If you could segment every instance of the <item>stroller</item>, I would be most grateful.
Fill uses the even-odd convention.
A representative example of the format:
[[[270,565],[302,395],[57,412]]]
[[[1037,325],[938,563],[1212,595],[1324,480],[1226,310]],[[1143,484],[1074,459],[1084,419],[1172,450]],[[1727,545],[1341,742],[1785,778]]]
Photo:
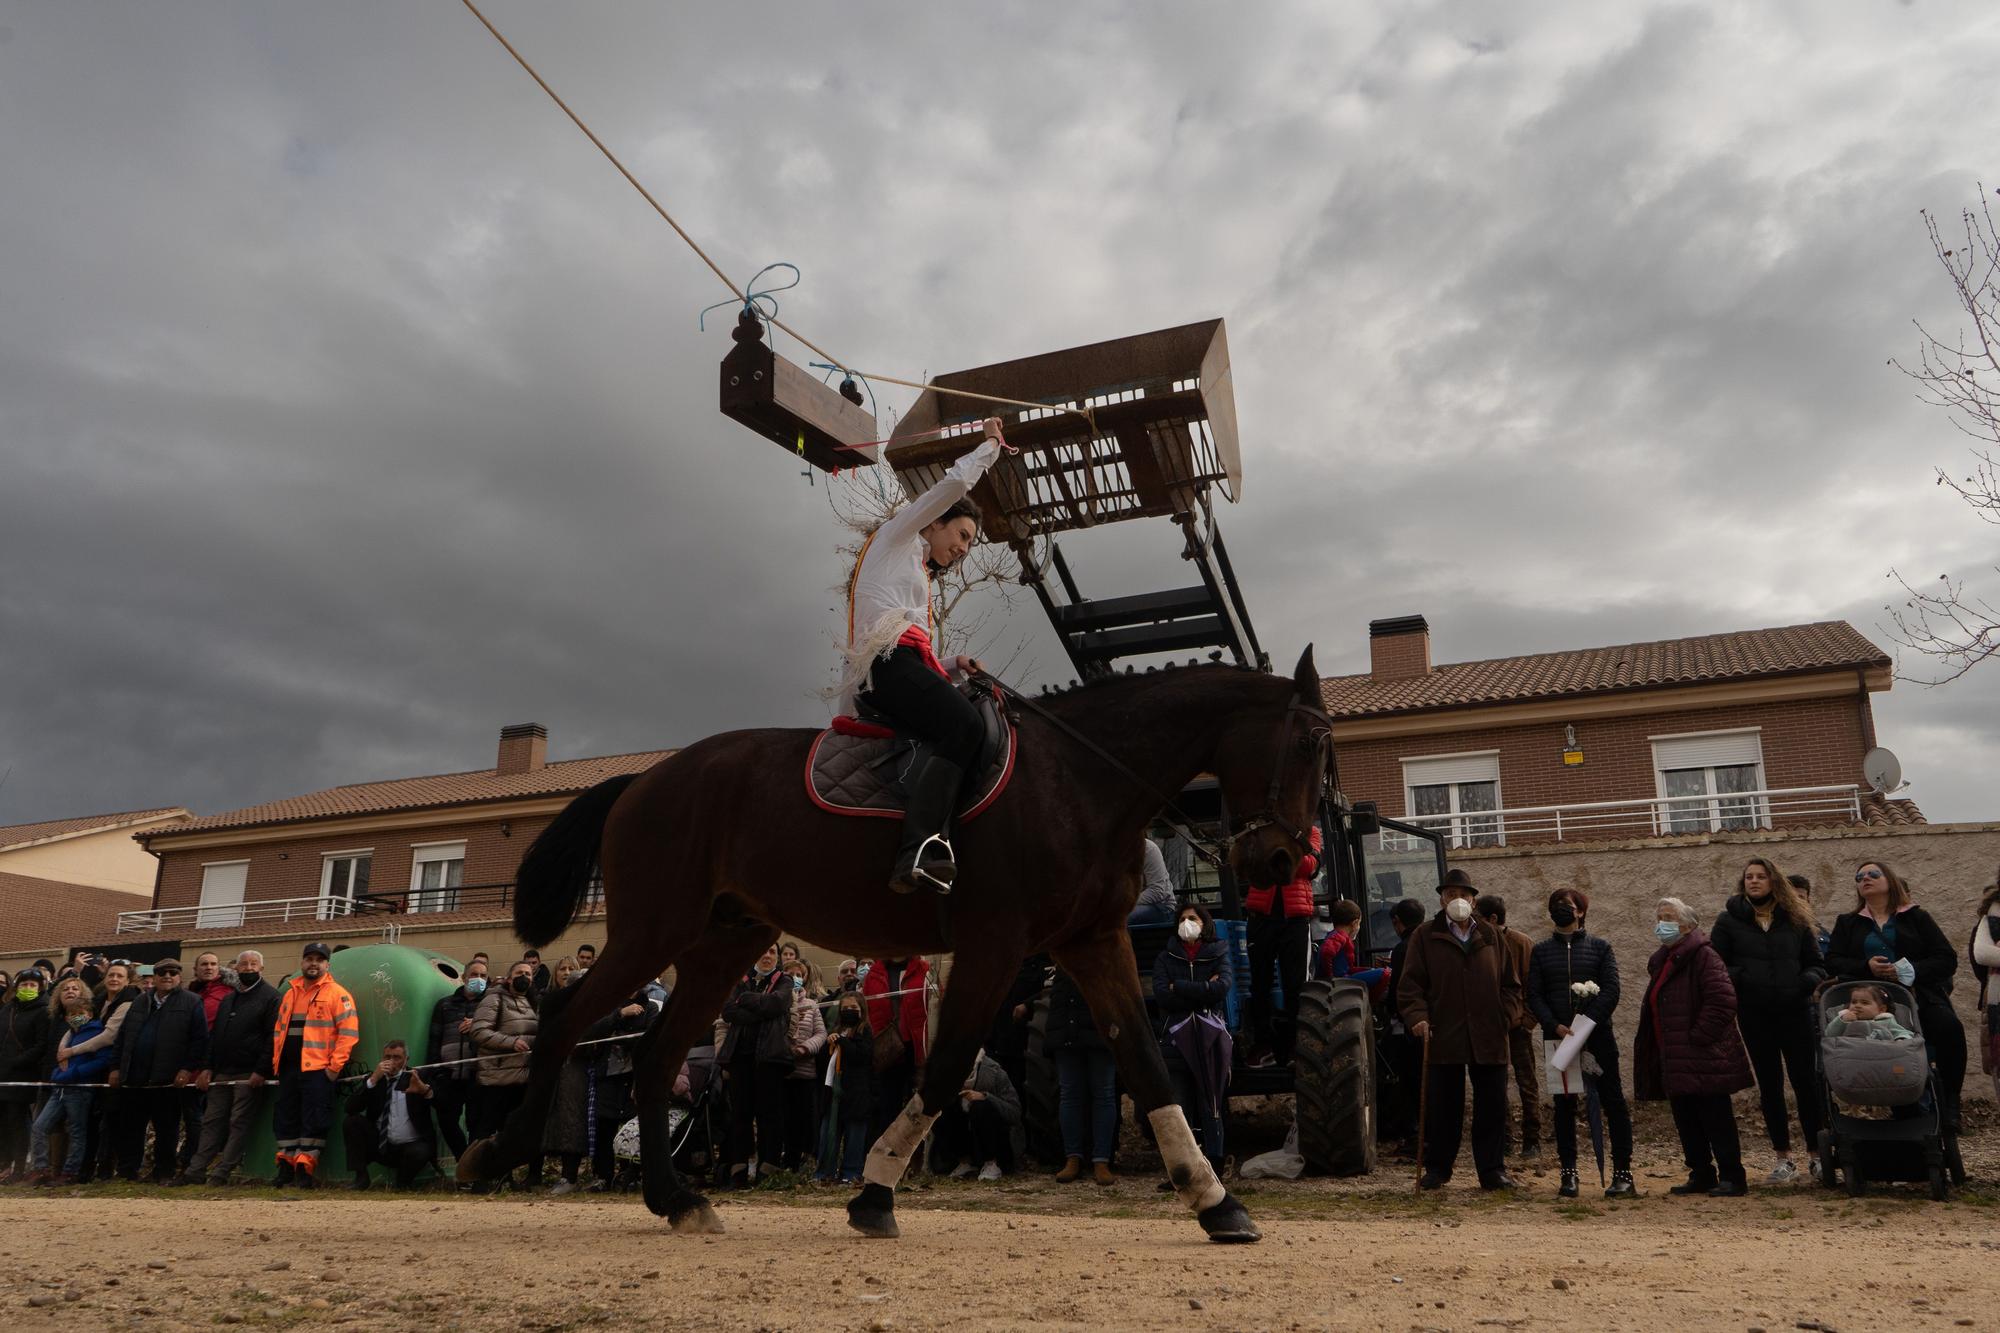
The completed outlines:
[[[1832,1189],[1843,1171],[1849,1195],[1861,1196],[1871,1181],[1928,1183],[1933,1200],[1946,1200],[1950,1183],[1963,1185],[1965,1174],[1955,1132],[1949,1127],[1911,993],[1899,984],[1872,982],[1838,982],[1820,990],[1815,1010],[1820,1035],[1817,1064],[1821,1094],[1828,1114],[1817,1145],[1823,1184]],[[1906,1039],[1882,1040],[1863,1035],[1825,1035],[1828,1022],[1846,1008],[1856,990],[1877,987],[1889,996],[1891,1016],[1914,1035]],[[1868,1107],[1888,1109],[1889,1117],[1878,1119],[1855,1113]]]
[[[668,1113],[668,1149],[677,1170],[691,1179],[712,1178],[727,1133],[728,1111],[723,1080],[719,1077],[715,1046],[704,1046],[691,1050],[687,1059],[690,1086],[686,1098],[673,1098]],[[621,1126],[614,1140],[614,1152],[623,1173],[640,1163],[640,1127],[636,1115]]]

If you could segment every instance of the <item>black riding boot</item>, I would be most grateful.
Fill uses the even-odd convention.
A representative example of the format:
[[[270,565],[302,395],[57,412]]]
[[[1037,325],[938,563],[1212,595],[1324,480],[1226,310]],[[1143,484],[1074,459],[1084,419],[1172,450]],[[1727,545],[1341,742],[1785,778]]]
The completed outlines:
[[[962,766],[931,753],[922,757],[908,779],[908,794],[897,860],[888,885],[894,892],[908,894],[926,883],[941,893],[949,893],[955,876],[955,866],[949,842],[950,828],[965,775]]]

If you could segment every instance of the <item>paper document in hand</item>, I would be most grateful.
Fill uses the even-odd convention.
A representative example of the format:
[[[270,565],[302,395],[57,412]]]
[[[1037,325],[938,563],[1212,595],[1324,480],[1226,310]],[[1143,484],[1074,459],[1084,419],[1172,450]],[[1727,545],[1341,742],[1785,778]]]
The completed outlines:
[[[1576,1095],[1582,1092],[1582,1077],[1577,1065],[1585,1043],[1595,1027],[1594,1019],[1579,1015],[1572,1022],[1570,1035],[1558,1041],[1544,1040],[1549,1078],[1550,1095]]]

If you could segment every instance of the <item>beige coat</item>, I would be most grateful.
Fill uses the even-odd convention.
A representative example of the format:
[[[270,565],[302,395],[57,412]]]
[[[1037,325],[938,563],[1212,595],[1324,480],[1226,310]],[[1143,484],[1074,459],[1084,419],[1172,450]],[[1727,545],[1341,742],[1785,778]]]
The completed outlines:
[[[478,1067],[479,1085],[490,1087],[519,1085],[528,1082],[529,1055],[514,1052],[515,1040],[524,1038],[532,1045],[538,1030],[538,1016],[531,996],[515,994],[509,987],[488,989],[472,1013],[468,1039],[483,1057],[508,1052],[507,1058],[487,1060]]]

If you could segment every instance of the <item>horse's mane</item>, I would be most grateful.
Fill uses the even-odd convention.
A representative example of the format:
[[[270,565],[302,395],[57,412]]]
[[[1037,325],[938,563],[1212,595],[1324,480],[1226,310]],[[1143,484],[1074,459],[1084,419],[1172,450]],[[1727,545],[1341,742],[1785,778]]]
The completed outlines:
[[[1257,679],[1289,683],[1269,672],[1232,663],[1192,663],[1149,666],[1142,670],[1128,668],[1124,671],[1072,682],[1062,687],[1045,687],[1035,698],[1059,711],[1088,695],[1092,704],[1099,705],[1118,695],[1159,682],[1160,677],[1174,677],[1178,683],[1206,679],[1235,681]]]

